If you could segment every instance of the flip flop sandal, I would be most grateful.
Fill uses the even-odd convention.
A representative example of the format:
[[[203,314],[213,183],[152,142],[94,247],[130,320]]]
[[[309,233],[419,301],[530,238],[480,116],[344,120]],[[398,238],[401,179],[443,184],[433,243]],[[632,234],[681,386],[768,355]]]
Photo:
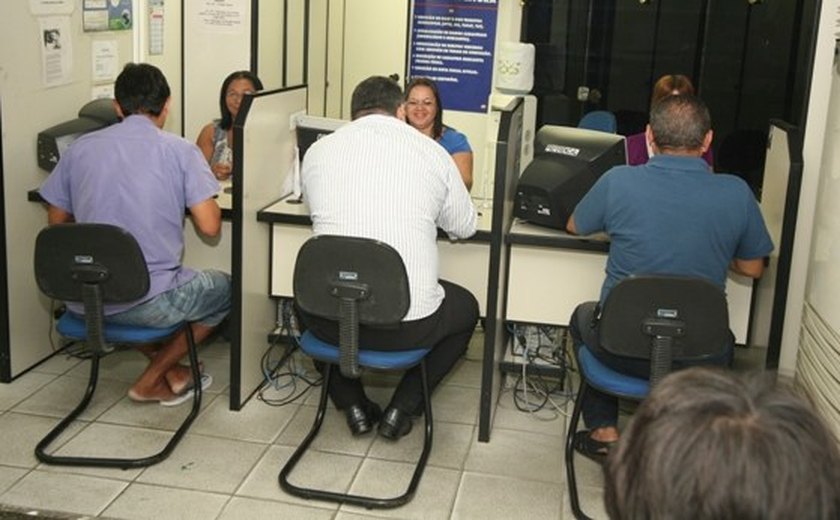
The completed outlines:
[[[179,365],[183,367],[190,369],[190,379],[183,388],[177,395],[180,395],[189,390],[193,386],[192,377],[192,371],[190,365]],[[198,369],[199,373],[203,376],[204,372],[204,365],[203,361],[198,361]],[[169,383],[168,378],[166,383]]]
[[[574,447],[575,451],[599,464],[603,465],[610,450],[616,441],[610,442],[604,442],[592,439],[590,430],[581,430],[574,433]]]
[[[162,406],[170,407],[177,406],[189,400],[192,400],[195,392],[194,387],[191,387],[169,400],[159,401]],[[201,377],[201,389],[203,393],[206,390],[211,386],[213,379],[210,374],[204,373]]]

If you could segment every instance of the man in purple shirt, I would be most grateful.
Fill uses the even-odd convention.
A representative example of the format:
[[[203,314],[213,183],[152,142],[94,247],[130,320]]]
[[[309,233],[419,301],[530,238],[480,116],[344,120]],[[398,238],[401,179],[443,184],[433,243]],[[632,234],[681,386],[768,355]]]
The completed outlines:
[[[196,343],[204,340],[228,314],[230,306],[230,279],[228,274],[212,270],[197,272],[180,265],[184,246],[183,228],[186,207],[199,233],[217,237],[221,228],[221,211],[214,198],[220,188],[199,149],[192,143],[162,130],[170,108],[170,89],[161,71],[150,64],[130,64],[125,66],[115,83],[115,107],[123,122],[79,138],[66,152],[40,189],[40,194],[49,203],[48,220],[50,224],[69,222],[92,222],[116,225],[130,232],[140,244],[149,270],[150,290],[143,298],[127,304],[105,306],[105,315],[108,322],[159,327],[167,327],[185,321],[190,322]],[[180,364],[188,349],[186,331],[182,330],[163,344],[139,348],[150,360],[149,365],[130,389],[129,396],[135,401],[160,401],[165,404],[179,403],[192,385],[189,368]],[[84,312],[79,304],[67,304],[70,312]]]

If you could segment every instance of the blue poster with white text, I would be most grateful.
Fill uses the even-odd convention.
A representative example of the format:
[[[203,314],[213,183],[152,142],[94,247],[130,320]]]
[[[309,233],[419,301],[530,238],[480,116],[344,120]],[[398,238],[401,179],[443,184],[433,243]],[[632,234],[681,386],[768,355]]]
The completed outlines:
[[[428,1],[416,0],[413,6],[409,68],[409,78],[423,76],[433,79],[439,87],[443,105],[446,109],[474,112],[486,112],[488,99],[492,86],[493,60],[498,0],[466,0]]]

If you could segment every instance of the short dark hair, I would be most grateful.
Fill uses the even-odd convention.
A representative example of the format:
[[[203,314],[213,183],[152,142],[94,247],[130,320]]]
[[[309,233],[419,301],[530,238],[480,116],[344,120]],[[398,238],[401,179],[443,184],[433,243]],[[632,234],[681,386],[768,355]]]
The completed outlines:
[[[355,120],[371,113],[386,113],[392,115],[396,115],[398,108],[403,102],[403,94],[397,82],[391,78],[380,76],[372,76],[359,83],[353,91],[351,99],[351,119]]]
[[[707,368],[691,368],[671,374],[662,380],[639,407],[615,449],[609,455],[606,466],[605,504],[611,519],[742,519],[746,520],[799,518],[818,519],[840,519],[840,452],[837,439],[807,401],[789,388],[775,384],[768,374],[736,375],[730,371]]]
[[[429,78],[423,77],[415,77],[407,84],[405,91],[405,100],[408,101],[408,97],[412,89],[417,86],[424,86],[429,88],[433,93],[436,106],[436,113],[433,124],[433,138],[438,140],[441,136],[443,131],[443,108],[438,88],[435,82]],[[408,120],[408,114],[406,114],[407,121],[410,123]]]
[[[231,112],[227,107],[226,98],[228,88],[233,81],[240,79],[244,79],[248,80],[253,84],[256,91],[263,90],[263,85],[260,79],[252,72],[246,70],[234,71],[226,77],[221,86],[219,102],[221,116],[220,125],[221,128],[227,130],[231,128],[233,124],[233,118]]]
[[[701,148],[706,135],[711,128],[711,120],[708,108],[700,98],[689,94],[666,96],[652,106],[650,116],[650,124],[656,146],[663,151],[672,150],[697,150]]]
[[[115,98],[125,117],[134,114],[145,114],[155,116],[160,116],[171,93],[167,80],[161,71],[155,66],[144,63],[127,63],[117,78],[114,86]]]

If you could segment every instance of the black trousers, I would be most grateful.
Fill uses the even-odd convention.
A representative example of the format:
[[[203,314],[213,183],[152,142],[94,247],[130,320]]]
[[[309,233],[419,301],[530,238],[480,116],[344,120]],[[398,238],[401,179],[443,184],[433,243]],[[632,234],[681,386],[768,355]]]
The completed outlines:
[[[445,297],[435,313],[420,320],[401,322],[398,326],[387,328],[360,327],[359,336],[360,348],[372,350],[405,350],[433,346],[426,358],[426,366],[430,392],[434,389],[465,352],[475,328],[478,317],[478,304],[474,296],[464,288],[446,281],[439,280],[445,291]],[[406,371],[395,391],[389,406],[419,417],[423,410],[421,371],[419,365]],[[328,391],[333,402],[338,409],[343,409],[351,405],[364,403],[367,399],[361,380],[346,378],[337,369],[332,371]],[[321,340],[337,344],[339,335],[337,322],[317,317],[296,309],[304,329],[309,330]],[[323,371],[323,364],[315,363],[319,371]]]

